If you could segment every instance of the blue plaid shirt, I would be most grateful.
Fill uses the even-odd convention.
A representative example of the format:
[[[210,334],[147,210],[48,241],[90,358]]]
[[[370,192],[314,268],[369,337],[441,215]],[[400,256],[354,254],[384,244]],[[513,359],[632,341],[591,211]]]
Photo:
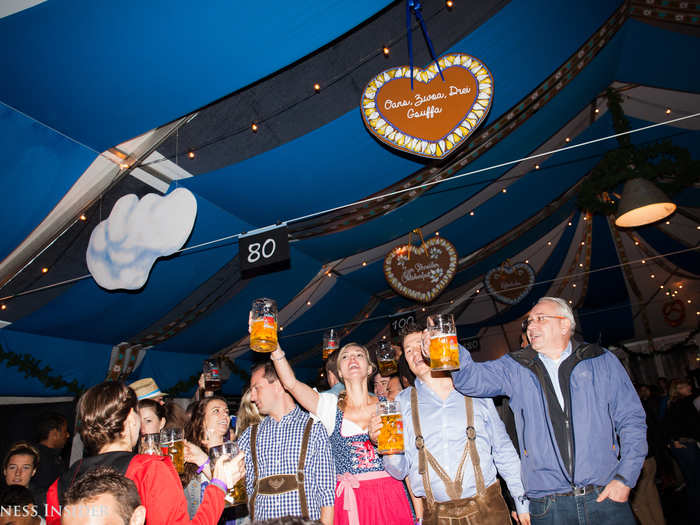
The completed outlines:
[[[296,474],[304,429],[310,415],[297,407],[278,421],[268,416],[258,426],[256,445],[258,464],[258,473],[261,478],[282,474]],[[304,485],[310,519],[320,519],[320,507],[333,506],[336,481],[335,467],[327,432],[319,421],[312,426],[304,469],[305,478]],[[257,495],[255,502],[255,513],[254,520],[264,520],[286,516],[301,516],[301,508],[297,490],[275,495]],[[245,453],[246,475],[246,486],[249,497],[252,496],[255,482],[255,474],[250,447],[250,427],[243,432],[238,441],[240,447]]]

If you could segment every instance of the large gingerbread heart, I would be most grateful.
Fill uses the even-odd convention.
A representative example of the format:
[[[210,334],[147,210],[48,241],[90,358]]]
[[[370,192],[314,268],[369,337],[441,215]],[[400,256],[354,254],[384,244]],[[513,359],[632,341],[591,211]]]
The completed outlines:
[[[430,302],[442,292],[452,280],[456,272],[458,256],[455,247],[442,237],[432,237],[419,246],[402,245],[395,248],[386,256],[384,263],[384,273],[389,284],[396,292],[410,299],[423,302]]]
[[[503,303],[511,305],[518,303],[529,293],[533,286],[535,281],[535,276],[534,271],[530,265],[525,263],[517,263],[513,265],[506,264],[488,271],[485,278],[486,288],[493,298]]]
[[[363,92],[361,108],[364,121],[370,132],[381,141],[390,146],[403,151],[429,158],[444,158],[458,148],[485,118],[490,108],[493,94],[493,77],[484,64],[470,55],[455,53],[442,56],[438,61],[444,77],[443,81],[434,61],[427,69],[413,68],[414,83],[412,91],[410,67],[406,66],[385,70],[370,81]]]

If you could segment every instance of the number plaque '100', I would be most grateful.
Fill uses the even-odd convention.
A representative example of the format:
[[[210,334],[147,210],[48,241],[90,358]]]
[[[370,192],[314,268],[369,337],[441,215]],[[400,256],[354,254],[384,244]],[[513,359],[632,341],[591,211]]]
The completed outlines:
[[[260,230],[239,237],[239,256],[242,278],[247,279],[263,274],[284,270],[290,268],[290,253],[287,225]]]

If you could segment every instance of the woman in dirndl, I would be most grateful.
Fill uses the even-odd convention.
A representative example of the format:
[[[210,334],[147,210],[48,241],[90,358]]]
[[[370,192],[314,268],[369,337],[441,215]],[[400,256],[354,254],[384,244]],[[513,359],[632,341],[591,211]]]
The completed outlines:
[[[413,520],[408,500],[401,482],[391,477],[384,469],[382,458],[369,437],[368,430],[370,419],[377,414],[378,398],[368,392],[368,378],[374,371],[367,349],[358,343],[348,343],[338,350],[338,370],[340,379],[347,389],[338,396],[331,393],[319,393],[296,379],[293,371],[280,347],[270,355],[277,373],[286,390],[293,395],[299,404],[319,419],[327,430],[335,459],[337,478],[334,518],[334,525],[413,525]]]

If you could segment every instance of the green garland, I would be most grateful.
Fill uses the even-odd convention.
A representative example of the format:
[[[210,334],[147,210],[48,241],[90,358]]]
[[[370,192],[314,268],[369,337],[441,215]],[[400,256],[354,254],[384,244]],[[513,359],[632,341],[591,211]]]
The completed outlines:
[[[49,365],[41,367],[42,362],[29,354],[20,354],[10,351],[5,351],[0,344],[0,363],[5,362],[7,367],[14,367],[24,374],[25,378],[33,377],[37,379],[48,388],[56,390],[67,390],[78,398],[87,388],[76,380],[68,382],[63,377],[50,374],[53,370]],[[187,392],[196,386],[201,372],[197,372],[188,378],[178,382],[170,388],[165,390],[169,395],[174,396]],[[231,359],[225,358],[223,360],[228,368],[246,384],[249,380],[249,374],[239,367]]]
[[[67,390],[77,397],[81,395],[86,389],[85,385],[80,384],[75,380],[68,382],[60,376],[50,375],[53,369],[49,366],[40,367],[42,362],[29,354],[20,354],[10,351],[5,351],[0,345],[0,362],[6,362],[6,366],[18,368],[23,373],[25,378],[33,377],[37,379],[46,387],[56,390]]]
[[[663,141],[645,146],[633,146],[628,135],[618,137],[619,148],[606,152],[601,161],[592,169],[590,174],[580,187],[577,203],[581,210],[594,214],[612,215],[616,213],[617,203],[601,197],[604,193],[613,191],[628,180],[639,177],[654,181],[667,195],[671,196],[688,187],[700,180],[700,161],[693,160],[688,150],[674,145],[669,141]],[[608,106],[616,133],[621,133],[629,130],[629,123],[624,115],[621,102],[623,97],[617,92],[609,88],[606,93]]]

